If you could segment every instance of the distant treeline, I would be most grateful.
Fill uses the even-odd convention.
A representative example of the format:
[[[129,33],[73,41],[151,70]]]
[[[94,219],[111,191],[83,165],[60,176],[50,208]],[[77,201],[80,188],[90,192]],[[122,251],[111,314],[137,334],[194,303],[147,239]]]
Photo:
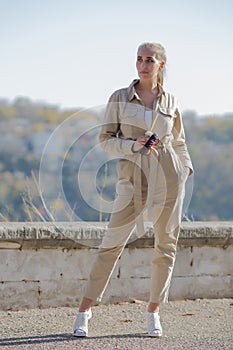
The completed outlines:
[[[85,134],[70,146],[69,143],[83,126],[85,120],[67,123],[63,123],[80,110],[61,110],[56,106],[47,105],[43,103],[36,103],[27,98],[19,98],[12,102],[5,100],[0,100],[0,128],[1,132],[0,145],[0,221],[9,221],[74,220],[78,217],[84,220],[91,221],[108,220],[109,215],[92,208],[84,199],[77,185],[77,175],[82,162],[82,155],[87,153],[90,147]],[[195,171],[193,192],[191,201],[185,215],[186,219],[195,220],[233,220],[233,182],[232,178],[233,166],[233,112],[221,115],[198,116],[195,111],[183,111],[183,118],[187,143],[193,162]],[[99,193],[110,199],[114,196],[115,174],[115,162],[109,163],[99,170],[96,186]],[[48,167],[43,169],[48,187],[47,202],[44,202],[44,194],[39,185],[39,174],[41,158],[45,146],[57,129],[58,125],[63,125],[61,137],[54,138],[53,148],[49,150]],[[83,180],[88,189],[89,183],[95,181],[93,169],[97,168],[102,153],[98,153],[98,157],[92,157],[90,169],[85,169],[86,175]],[[58,162],[62,156],[62,194],[59,187],[55,186],[58,170]],[[73,210],[67,210],[68,205]],[[49,208],[45,209],[49,202]]]

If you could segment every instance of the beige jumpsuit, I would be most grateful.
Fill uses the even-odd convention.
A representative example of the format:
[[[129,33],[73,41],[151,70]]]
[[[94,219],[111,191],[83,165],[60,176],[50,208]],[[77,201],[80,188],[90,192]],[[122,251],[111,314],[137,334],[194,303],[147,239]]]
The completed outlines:
[[[106,151],[123,155],[117,164],[118,176],[118,182],[116,186],[116,197],[107,232],[102,242],[91,270],[89,279],[85,289],[84,296],[95,301],[102,296],[112,272],[121,253],[136,224],[138,237],[144,235],[143,218],[147,209],[147,217],[153,222],[155,237],[155,247],[152,268],[150,292],[150,302],[158,303],[167,301],[171,277],[174,266],[177,242],[180,229],[181,215],[186,177],[193,172],[192,164],[186,146],[183,126],[176,100],[173,95],[166,93],[161,87],[158,97],[153,106],[153,119],[158,114],[154,128],[161,141],[157,149],[148,156],[133,152],[132,147],[137,137],[145,134],[147,128],[145,122],[145,107],[136,92],[134,86],[139,80],[134,80],[129,87],[118,90],[112,94],[107,106],[104,123],[101,131],[100,138],[101,145]]]

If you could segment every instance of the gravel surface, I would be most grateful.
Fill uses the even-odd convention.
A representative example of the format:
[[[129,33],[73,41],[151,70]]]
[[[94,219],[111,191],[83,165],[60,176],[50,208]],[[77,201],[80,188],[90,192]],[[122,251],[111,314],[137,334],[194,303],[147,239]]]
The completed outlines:
[[[161,307],[161,318],[164,334],[163,338],[157,339],[148,337],[146,331],[146,324],[144,315],[146,308],[146,302],[123,303],[115,305],[104,305],[92,307],[93,317],[89,323],[89,338],[79,338],[72,337],[73,325],[76,315],[77,309],[68,307],[61,308],[37,309],[18,311],[0,311],[0,345],[1,349],[45,350],[58,349],[67,350],[75,349],[129,350],[146,349],[171,350],[175,349],[190,350],[203,349],[208,350],[233,349],[233,299],[226,299],[208,300],[204,299],[192,301],[188,300],[170,302]]]

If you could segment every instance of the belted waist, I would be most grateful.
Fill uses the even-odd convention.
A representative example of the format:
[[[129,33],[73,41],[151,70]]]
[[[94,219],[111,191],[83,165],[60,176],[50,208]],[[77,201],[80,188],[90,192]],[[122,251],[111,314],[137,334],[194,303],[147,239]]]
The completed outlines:
[[[164,136],[160,141],[156,147],[160,149],[164,149],[172,147],[171,141],[172,143],[173,137],[171,136]]]
[[[173,140],[173,136],[171,135],[167,135],[163,137],[156,146],[156,148],[162,148],[171,146],[171,141]],[[132,139],[130,140],[136,141],[136,139]],[[140,152],[136,152],[134,153],[138,153]]]

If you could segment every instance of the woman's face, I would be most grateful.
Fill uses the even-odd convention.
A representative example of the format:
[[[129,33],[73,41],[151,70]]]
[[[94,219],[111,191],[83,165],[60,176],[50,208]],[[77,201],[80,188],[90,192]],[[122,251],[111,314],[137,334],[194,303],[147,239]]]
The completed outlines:
[[[136,66],[140,80],[157,80],[157,77],[159,69],[163,69],[165,63],[160,61],[155,57],[155,53],[149,48],[143,48],[138,51]]]

